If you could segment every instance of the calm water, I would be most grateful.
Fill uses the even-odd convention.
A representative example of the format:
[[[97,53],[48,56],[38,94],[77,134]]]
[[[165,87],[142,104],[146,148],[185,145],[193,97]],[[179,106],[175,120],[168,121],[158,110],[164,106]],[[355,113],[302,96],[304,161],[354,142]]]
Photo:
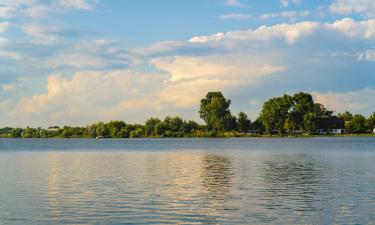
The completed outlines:
[[[375,224],[375,138],[323,138],[301,139],[253,139],[193,139],[121,140],[0,140],[0,224],[193,224]]]

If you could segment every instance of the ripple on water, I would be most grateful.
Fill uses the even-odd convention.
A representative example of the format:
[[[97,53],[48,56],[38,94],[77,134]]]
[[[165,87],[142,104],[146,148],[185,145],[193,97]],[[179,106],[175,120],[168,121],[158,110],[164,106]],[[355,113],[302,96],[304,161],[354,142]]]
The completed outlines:
[[[158,141],[153,151],[153,142],[136,142],[137,151],[131,148],[133,142],[105,141],[113,150],[102,149],[73,151],[0,151],[0,224],[75,224],[115,223],[203,224],[338,224],[369,224],[375,221],[375,156],[375,141],[354,140],[353,144],[345,143],[350,149],[344,149],[340,140],[327,139],[326,145],[322,145],[326,139],[307,139],[283,142],[284,140],[271,140],[267,142],[261,139],[227,139],[214,141],[190,140],[191,144],[184,140],[173,140],[171,145],[182,149],[171,149],[168,140]],[[85,139],[84,143],[72,144],[72,146],[91,146]],[[122,149],[125,143],[130,150]],[[22,148],[27,148],[27,143],[23,142]],[[17,142],[12,142],[13,147],[17,148]],[[355,152],[352,145],[357,145]],[[161,151],[163,144],[166,150]],[[34,145],[29,143],[28,149]]]

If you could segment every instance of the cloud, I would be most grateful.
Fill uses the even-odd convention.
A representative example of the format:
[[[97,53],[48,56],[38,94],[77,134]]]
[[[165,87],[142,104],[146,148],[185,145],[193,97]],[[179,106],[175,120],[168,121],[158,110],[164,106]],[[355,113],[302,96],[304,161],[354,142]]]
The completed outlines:
[[[282,6],[284,7],[288,7],[292,4],[298,5],[301,4],[301,0],[282,0],[280,1]]]
[[[245,54],[228,54],[224,55],[215,55],[203,57],[193,57],[183,56],[155,59],[151,63],[161,70],[168,72],[170,78],[166,83],[160,94],[161,100],[159,101],[174,105],[177,107],[193,107],[205,93],[211,90],[228,90],[242,86],[253,85],[257,83],[264,78],[271,75],[276,74],[284,70],[284,67],[272,64],[271,59],[265,56],[262,58],[259,54],[257,57]]]
[[[3,32],[7,30],[10,25],[10,23],[8,22],[0,22],[0,32]]]
[[[52,45],[58,43],[60,39],[59,32],[63,31],[60,27],[54,26],[50,26],[39,24],[26,24],[22,26],[22,31],[26,34],[30,36],[33,43],[43,45]]]
[[[4,18],[9,18],[13,16],[15,14],[16,10],[15,8],[11,7],[0,7],[0,19],[1,17]]]
[[[288,44],[292,44],[296,42],[300,38],[309,35],[319,28],[320,23],[314,22],[302,22],[295,24],[280,24],[269,27],[267,26],[262,26],[255,30],[242,31],[238,31],[223,33],[219,33],[209,36],[197,36],[190,39],[190,42],[204,43],[207,42],[229,40],[236,40],[259,41],[265,41],[277,38],[281,38],[285,40]]]
[[[219,16],[219,19],[224,20],[234,19],[241,20],[246,20],[252,18],[252,16],[248,14],[234,13],[232,14],[227,14]]]
[[[0,56],[8,59],[2,68],[1,75],[8,76],[7,80],[0,81],[1,124],[17,123],[23,125],[30,125],[31,120],[35,126],[55,124],[67,124],[82,125],[99,120],[124,119],[130,122],[141,121],[150,116],[164,116],[168,114],[180,114],[185,117],[196,119],[200,98],[210,91],[220,90],[233,100],[233,112],[241,110],[250,111],[245,108],[250,107],[255,118],[261,104],[256,104],[270,97],[301,90],[306,91],[315,90],[316,99],[337,110],[345,108],[346,103],[350,109],[366,112],[372,107],[366,95],[373,95],[373,68],[358,60],[372,60],[373,56],[372,52],[375,26],[374,20],[357,21],[346,18],[329,23],[307,21],[296,23],[284,23],[247,30],[241,30],[194,37],[184,41],[165,41],[134,49],[122,49],[121,42],[106,39],[71,42],[61,46],[38,46],[37,50],[42,52],[48,50],[48,56],[39,53],[18,51],[22,47],[14,48],[5,45]],[[55,35],[60,39],[61,27],[52,28],[43,26],[26,29],[31,38],[39,38],[38,34]],[[13,76],[12,71],[15,67],[10,60],[22,59],[22,69],[19,75]],[[352,100],[346,102],[343,94],[348,94]],[[20,76],[28,77],[28,81],[18,81]],[[35,57],[37,61],[29,61],[29,55]],[[256,99],[253,104],[249,106],[249,99]],[[29,71],[35,73],[35,77],[30,76]],[[12,83],[14,79],[21,83]],[[46,78],[44,74],[52,74]],[[356,100],[361,97],[365,100]],[[46,85],[40,80],[45,80]]]
[[[363,16],[366,17],[374,17],[375,15],[375,1],[371,0],[336,0],[330,5],[329,9],[332,13],[344,15],[358,14]]]
[[[97,4],[99,0],[48,0],[44,1],[36,0],[4,0],[1,2],[0,13],[0,17],[6,18],[17,17],[28,17],[37,18],[45,16],[54,13],[62,13],[71,10],[93,10]]]
[[[142,108],[148,108],[152,105],[152,101],[144,101],[149,97],[158,89],[156,83],[162,83],[161,76],[157,74],[142,74],[126,70],[118,70],[109,72],[89,71],[77,72],[70,80],[59,75],[49,75],[47,82],[47,93],[21,98],[10,116],[15,118],[22,116],[26,118],[35,117],[39,117],[44,118],[44,125],[60,122],[76,121],[80,124],[87,122],[93,122],[99,118],[107,120],[126,116],[129,110],[133,110],[138,112],[139,108],[132,108],[128,106],[136,101],[143,102]]]
[[[284,18],[288,19],[288,20],[293,22],[300,18],[306,17],[310,15],[310,11],[283,11],[285,12],[277,13],[264,14],[260,16],[260,19],[266,20],[267,19],[277,19]]]
[[[52,69],[64,69],[68,68],[73,69],[85,70],[102,69],[107,68],[112,69],[110,68],[114,66],[118,66],[127,67],[131,62],[131,55],[118,49],[116,41],[112,40],[98,39],[100,40],[86,41],[79,42],[71,47],[61,50],[51,57],[48,58],[43,65],[47,68]]]
[[[0,56],[1,58],[5,58],[14,60],[19,61],[23,59],[24,59],[24,55],[21,54],[17,52],[12,51],[8,51],[0,50]]]
[[[336,111],[334,112],[339,112],[350,111],[354,113],[364,113],[368,115],[374,111],[375,107],[375,88],[364,88],[356,91],[342,92],[313,92],[313,95],[316,101],[324,105],[329,109]]]
[[[284,39],[286,43],[293,44],[301,38],[304,37],[309,36],[319,30],[332,33],[332,31],[338,32],[344,35],[355,38],[370,39],[375,36],[375,20],[370,20],[357,22],[350,18],[344,18],[344,19],[336,21],[332,23],[308,22],[308,21],[291,24],[284,23],[271,26],[262,26],[255,30],[240,31],[236,31],[224,33],[222,32],[207,36],[197,36],[190,39],[190,42],[197,43],[203,43],[228,40],[247,41],[268,41],[274,39]]]
[[[357,59],[359,60],[357,61],[366,61],[375,62],[375,50],[366,50],[368,51],[359,54]]]
[[[350,37],[354,38],[371,39],[375,37],[375,19],[373,19],[365,21],[361,21],[357,22],[350,18],[343,18],[345,19],[335,21],[333,24],[325,24],[325,26],[329,29],[335,30],[340,32]]]
[[[92,2],[85,0],[59,0],[58,2],[57,0],[57,5],[67,9],[73,9],[88,10],[92,10],[94,9],[94,5]]]
[[[242,3],[238,0],[226,0],[224,4],[228,6],[243,8],[249,7],[247,5]]]

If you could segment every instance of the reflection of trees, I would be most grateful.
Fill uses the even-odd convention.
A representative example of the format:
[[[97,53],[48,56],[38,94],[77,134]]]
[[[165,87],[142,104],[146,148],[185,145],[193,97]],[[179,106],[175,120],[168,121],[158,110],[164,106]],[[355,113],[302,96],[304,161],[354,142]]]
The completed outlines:
[[[313,204],[317,185],[318,182],[317,177],[319,171],[315,169],[315,166],[313,162],[307,158],[291,158],[286,156],[284,157],[278,157],[274,160],[265,162],[264,180],[265,184],[264,197],[268,200],[267,207],[272,208],[276,206],[288,208],[297,211],[309,211],[314,210]]]
[[[224,200],[228,194],[230,190],[231,186],[231,177],[233,176],[232,167],[232,163],[228,157],[212,154],[208,154],[203,157],[202,182],[203,186],[210,195],[210,198],[217,200]]]

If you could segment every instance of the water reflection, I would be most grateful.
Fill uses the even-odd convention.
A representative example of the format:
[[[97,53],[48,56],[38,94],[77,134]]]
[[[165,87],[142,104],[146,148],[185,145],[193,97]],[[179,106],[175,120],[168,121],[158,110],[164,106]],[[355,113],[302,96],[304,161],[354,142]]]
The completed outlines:
[[[264,174],[262,175],[264,180],[264,187],[263,194],[266,201],[266,208],[270,209],[281,208],[289,209],[295,212],[298,211],[307,211],[312,212],[317,210],[314,204],[316,192],[319,185],[319,179],[317,179],[319,172],[312,158],[308,156],[294,156],[280,155],[270,160],[266,160],[264,163]]]
[[[170,151],[95,151],[79,152],[51,151],[24,153],[0,153],[0,224],[148,224],[335,224],[370,224],[375,218],[375,185],[374,180],[375,168],[374,164],[375,156],[373,152],[348,151],[343,154],[324,154],[320,151],[304,150],[296,151],[280,150],[279,145],[274,145],[275,151],[268,150],[250,151],[247,144],[241,151],[231,150],[209,149],[193,151],[188,150]],[[239,140],[224,140],[234,146]],[[294,149],[304,148],[296,143]],[[169,146],[167,139],[164,145]]]
[[[230,158],[222,155],[210,154],[205,154],[202,160],[203,161],[201,177],[202,179],[202,184],[208,192],[212,194],[216,199],[223,199],[229,193],[231,186],[231,178],[233,175],[232,161],[231,163]]]

